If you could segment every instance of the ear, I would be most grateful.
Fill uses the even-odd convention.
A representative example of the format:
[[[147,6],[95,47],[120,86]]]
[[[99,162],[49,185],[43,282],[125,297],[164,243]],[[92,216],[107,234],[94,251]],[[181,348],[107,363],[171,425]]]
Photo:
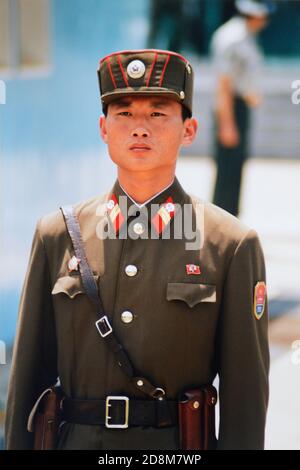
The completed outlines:
[[[104,142],[107,143],[108,141],[107,133],[106,122],[106,118],[105,116],[101,116],[99,120],[100,134]]]
[[[196,136],[198,127],[198,123],[196,119],[194,118],[189,118],[184,121],[184,127],[182,141],[182,146],[187,146],[191,145],[194,140]]]

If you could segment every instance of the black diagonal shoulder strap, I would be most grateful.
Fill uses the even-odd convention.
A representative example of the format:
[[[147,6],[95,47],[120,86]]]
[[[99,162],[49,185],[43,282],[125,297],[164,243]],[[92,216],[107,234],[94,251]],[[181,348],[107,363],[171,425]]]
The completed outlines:
[[[105,312],[99,290],[86,256],[79,223],[73,206],[69,205],[60,208],[64,217],[65,223],[72,242],[75,255],[79,263],[79,269],[84,289],[89,298],[92,302],[96,309],[97,313],[100,318],[95,322],[97,329],[101,336],[105,341],[110,350],[112,350],[116,357],[118,365],[129,378],[132,383],[141,391],[154,398],[161,398],[164,394],[163,389],[153,386],[146,378],[138,376],[134,373],[134,369],[124,349],[117,339],[115,335],[107,314]]]
[[[81,235],[80,226],[78,220],[74,211],[73,206],[69,205],[67,206],[62,206],[61,208],[66,224],[73,246],[76,258],[79,262],[79,269],[81,276],[82,282],[86,293],[95,306],[99,315],[105,315],[104,310],[101,298],[99,294],[97,284],[95,280],[91,269],[87,260],[83,243]]]

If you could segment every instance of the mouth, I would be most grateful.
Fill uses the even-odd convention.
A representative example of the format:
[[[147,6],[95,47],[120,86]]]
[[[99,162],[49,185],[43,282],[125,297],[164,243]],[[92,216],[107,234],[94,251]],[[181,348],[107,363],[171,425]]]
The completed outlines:
[[[129,148],[131,151],[138,152],[142,152],[151,150],[151,147],[145,144],[134,144],[129,147]]]

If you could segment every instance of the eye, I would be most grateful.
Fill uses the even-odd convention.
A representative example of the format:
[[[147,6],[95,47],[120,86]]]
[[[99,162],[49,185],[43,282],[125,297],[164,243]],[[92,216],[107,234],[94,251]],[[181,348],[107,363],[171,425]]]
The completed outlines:
[[[165,114],[158,112],[154,112],[150,115],[156,117],[165,116]]]
[[[126,111],[122,111],[118,113],[119,115],[124,116],[130,116],[130,112]]]

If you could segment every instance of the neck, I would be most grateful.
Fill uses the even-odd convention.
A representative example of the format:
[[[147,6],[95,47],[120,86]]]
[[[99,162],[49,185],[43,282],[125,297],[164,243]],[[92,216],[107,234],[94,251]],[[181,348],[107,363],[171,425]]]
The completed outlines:
[[[168,171],[162,172],[158,175],[157,173],[153,174],[150,172],[128,172],[118,167],[118,179],[120,184],[129,195],[138,203],[142,204],[153,196],[161,191],[173,182],[175,175],[175,167]]]

